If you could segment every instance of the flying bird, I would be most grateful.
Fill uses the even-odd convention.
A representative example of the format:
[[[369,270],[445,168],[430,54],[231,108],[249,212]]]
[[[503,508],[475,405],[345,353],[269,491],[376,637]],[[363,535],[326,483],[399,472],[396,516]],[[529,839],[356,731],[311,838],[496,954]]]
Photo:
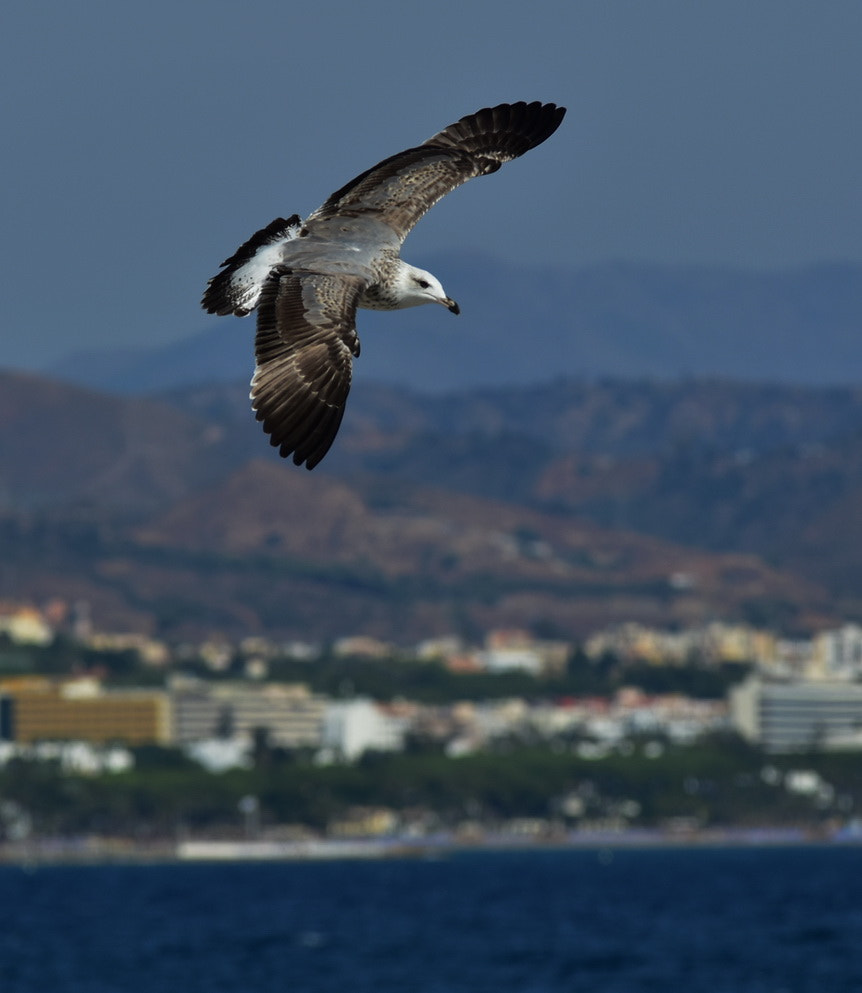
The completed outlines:
[[[430,303],[441,304],[454,314],[461,312],[435,276],[400,259],[400,245],[417,222],[442,197],[473,177],[489,174],[545,141],[560,125],[566,109],[552,104],[518,102],[484,109],[464,117],[421,144],[385,159],[341,187],[304,221],[296,214],[275,220],[244,243],[209,281],[201,304],[208,313],[243,316],[258,310],[255,349],[256,364],[250,394],[256,417],[282,456],[313,469],[327,453],[340,427],[351,383],[352,361],[361,352],[356,327],[356,309],[395,310]]]

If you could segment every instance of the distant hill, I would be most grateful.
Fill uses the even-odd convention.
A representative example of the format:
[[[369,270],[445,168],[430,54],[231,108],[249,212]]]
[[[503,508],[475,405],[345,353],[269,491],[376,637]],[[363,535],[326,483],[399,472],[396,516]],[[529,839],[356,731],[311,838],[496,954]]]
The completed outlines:
[[[179,640],[220,633],[235,637],[251,633],[324,641],[352,633],[365,633],[403,644],[436,634],[455,633],[474,640],[493,627],[527,627],[551,636],[575,638],[606,624],[628,620],[674,625],[724,617],[755,617],[763,604],[778,604],[796,624],[824,614],[829,604],[822,588],[746,555],[704,553],[652,538],[606,529],[577,519],[455,493],[421,489],[380,500],[329,476],[292,471],[282,464],[251,461],[217,485],[180,500],[163,512],[129,526],[91,508],[0,514],[0,538],[4,552],[0,597],[85,601],[96,624],[110,630],[144,630]]]
[[[213,422],[190,414],[158,399],[113,396],[28,374],[0,372],[0,505],[25,510],[83,505],[132,516],[160,507],[213,482],[246,457],[230,431]]]
[[[758,453],[744,450],[737,453],[684,446],[660,458],[632,459],[609,463],[598,458],[564,457],[547,466],[535,481],[532,496],[540,505],[586,517],[605,527],[629,529],[704,549],[748,551],[777,566],[830,588],[835,607],[852,617],[862,617],[862,425],[853,434],[821,444],[790,445],[774,451]]]
[[[235,633],[262,630],[323,638],[361,631],[401,641],[451,629],[472,635],[485,627],[517,623],[571,636],[612,620],[634,619],[674,625],[712,617],[745,618],[795,631],[862,614],[862,390],[705,381],[651,382],[557,380],[539,387],[473,390],[431,397],[367,383],[358,383],[342,433],[324,464],[312,474],[279,460],[249,412],[246,385],[201,385],[146,398],[113,396],[32,375],[0,372],[0,598],[60,596],[89,601],[99,624],[191,636],[213,628]]]
[[[462,306],[462,316],[454,319],[439,308],[418,308],[395,314],[360,313],[363,353],[356,365],[357,380],[383,382],[433,394],[485,386],[538,384],[556,377],[709,377],[816,385],[862,383],[862,266],[832,264],[773,272],[618,263],[571,270],[511,266],[481,256],[459,255],[425,259]],[[151,392],[185,385],[249,380],[253,366],[254,319],[207,318],[202,312],[200,330],[166,347],[74,352],[45,370],[48,374],[90,387],[122,393]]]

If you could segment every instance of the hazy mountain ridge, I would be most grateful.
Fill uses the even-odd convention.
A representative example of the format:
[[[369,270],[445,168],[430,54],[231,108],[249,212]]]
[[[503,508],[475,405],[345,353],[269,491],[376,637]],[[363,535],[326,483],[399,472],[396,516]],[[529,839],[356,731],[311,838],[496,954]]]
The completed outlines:
[[[832,591],[837,606],[858,617],[862,603],[862,530],[859,509],[862,504],[862,432],[826,444],[794,446],[759,455],[681,450],[667,458],[605,466],[593,461],[564,458],[549,469],[534,491],[542,504],[585,516],[605,526],[630,529],[706,549],[743,549],[796,574],[824,584]]]
[[[385,382],[432,393],[486,386],[538,384],[559,376],[660,377],[718,376],[744,380],[813,384],[862,382],[862,266],[835,263],[773,272],[756,272],[713,267],[664,267],[642,263],[610,263],[572,270],[507,265],[486,256],[455,254],[417,260],[435,272],[462,307],[462,317],[451,318],[437,308],[418,308],[393,315],[361,312],[359,326],[364,350],[355,367],[359,380]],[[124,393],[163,390],[184,385],[249,379],[253,368],[254,319],[209,319],[201,315],[200,331],[163,348],[75,352],[44,369],[47,374],[100,389]]]
[[[4,557],[2,596],[86,600],[99,627],[152,631],[175,638],[259,632],[317,640],[361,632],[403,643],[452,631],[478,640],[488,628],[516,625],[574,638],[613,621],[634,620],[657,624],[685,624],[719,616],[750,617],[770,604],[798,623],[828,614],[828,597],[814,585],[768,567],[752,555],[702,553],[653,538],[604,529],[592,523],[474,497],[420,489],[387,506],[376,506],[353,488],[327,476],[290,472],[285,465],[250,461],[219,485],[179,501],[164,513],[132,526],[89,509],[0,515]]]
[[[429,397],[360,383],[338,442],[322,468],[310,474],[278,459],[250,413],[244,386],[211,386],[148,399],[109,396],[28,375],[0,373],[0,456],[4,503],[0,520],[5,558],[1,596],[86,598],[104,622],[186,634],[208,627],[233,631],[265,628],[321,638],[361,630],[398,640],[452,629],[468,631],[514,622],[575,634],[616,618],[676,624],[716,616],[746,617],[797,628],[830,616],[862,614],[862,527],[854,522],[862,485],[862,398],[859,391],[707,382],[555,382],[544,386]]]
[[[232,447],[219,426],[186,413],[157,399],[113,396],[23,373],[0,373],[0,481],[3,505],[15,508],[57,507],[86,501],[104,509],[133,514],[160,506],[219,476]]]

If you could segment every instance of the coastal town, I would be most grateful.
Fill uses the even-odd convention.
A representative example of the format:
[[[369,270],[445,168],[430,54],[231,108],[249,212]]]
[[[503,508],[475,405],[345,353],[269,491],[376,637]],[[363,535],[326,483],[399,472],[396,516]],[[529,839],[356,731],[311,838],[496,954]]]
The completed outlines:
[[[721,699],[695,699],[681,692],[650,694],[625,684],[612,697],[597,695],[551,699],[541,688],[566,674],[577,646],[564,641],[538,638],[523,630],[490,630],[481,645],[467,645],[456,635],[426,640],[411,646],[398,646],[367,636],[344,636],[326,646],[296,641],[277,643],[257,634],[233,643],[219,636],[196,644],[170,645],[142,634],[99,631],[61,604],[0,606],[0,638],[20,651],[7,652],[0,673],[0,697],[5,703],[2,740],[23,745],[52,740],[195,746],[212,739],[231,742],[239,759],[242,744],[255,729],[265,729],[279,746],[319,748],[339,759],[354,761],[366,750],[399,750],[409,733],[433,734],[454,755],[481,748],[487,740],[528,728],[543,737],[576,730],[598,740],[618,741],[634,730],[654,729],[681,743],[726,726],[772,748],[740,701],[740,691],[755,681],[763,693],[780,686],[822,701],[824,691],[833,688],[845,705],[844,719],[820,727],[825,746],[862,747],[862,737],[849,734],[862,719],[862,627],[851,623],[806,639],[789,639],[745,625],[718,623],[669,632],[632,623],[594,632],[580,649],[581,665],[594,668],[610,657],[620,666],[640,664],[670,671],[694,668],[708,671],[731,663],[748,667],[747,678]],[[338,659],[387,661],[396,668],[431,662],[456,675],[521,673],[537,681],[531,700],[456,701],[444,708],[406,700],[374,701],[344,690],[338,699],[312,692],[305,683],[270,679],[274,661],[287,659],[313,666],[325,655]],[[23,645],[42,650],[53,643],[72,613],[71,634],[96,662],[89,672],[71,671],[50,676],[28,669],[37,664],[38,652],[16,671]],[[140,670],[162,682],[161,688],[105,686],[106,671],[97,660],[119,652],[131,657]],[[805,747],[805,714],[800,712],[796,738],[786,745]],[[858,716],[851,713],[859,689]],[[188,675],[191,660],[196,674]]]
[[[9,787],[10,770],[42,764],[68,780],[117,781],[132,774],[144,754],[178,755],[202,776],[253,775],[266,766],[275,778],[286,761],[320,775],[339,769],[364,769],[371,760],[429,754],[452,771],[477,757],[545,750],[551,761],[596,769],[596,776],[577,776],[547,798],[545,811],[511,804],[507,817],[467,806],[453,818],[420,798],[408,804],[334,803],[323,825],[286,824],[253,793],[243,794],[231,817],[213,817],[199,831],[183,828],[183,852],[200,854],[211,843],[296,843],[298,831],[306,851],[310,839],[424,838],[454,826],[460,831],[546,837],[575,829],[583,839],[595,830],[618,832],[658,823],[678,829],[709,826],[681,808],[659,820],[644,815],[649,804],[634,790],[614,797],[600,796],[597,775],[607,762],[645,762],[658,769],[664,755],[696,750],[711,741],[734,739],[756,752],[759,787],[796,799],[843,830],[855,823],[856,798],[818,773],[812,755],[848,755],[862,748],[862,628],[849,624],[799,640],[744,625],[721,623],[669,632],[631,623],[596,631],[579,646],[517,630],[490,630],[478,646],[451,635],[401,647],[362,635],[346,636],[324,645],[295,641],[280,644],[256,634],[233,643],[220,636],[195,644],[171,645],[139,633],[97,631],[84,608],[55,602],[43,605],[5,603],[0,608],[0,825],[5,844],[21,844],[46,830]],[[723,691],[688,693],[681,688],[692,674],[724,674]],[[419,681],[415,695],[399,691],[398,678],[423,673],[445,680],[432,694]],[[392,674],[394,684],[376,693],[362,681],[370,668]],[[329,691],[314,681],[334,666],[340,677]],[[681,786],[691,800],[705,787],[691,774]],[[590,673],[596,688],[578,693],[578,674]],[[612,667],[616,678],[603,686],[595,678]]]

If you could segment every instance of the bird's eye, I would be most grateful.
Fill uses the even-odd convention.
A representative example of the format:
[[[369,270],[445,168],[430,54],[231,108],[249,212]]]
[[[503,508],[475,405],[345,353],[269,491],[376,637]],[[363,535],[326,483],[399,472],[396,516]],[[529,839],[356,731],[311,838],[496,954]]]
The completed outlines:
[[[423,279],[419,279],[418,281],[418,285],[422,288],[429,288],[430,285],[429,282]]]

